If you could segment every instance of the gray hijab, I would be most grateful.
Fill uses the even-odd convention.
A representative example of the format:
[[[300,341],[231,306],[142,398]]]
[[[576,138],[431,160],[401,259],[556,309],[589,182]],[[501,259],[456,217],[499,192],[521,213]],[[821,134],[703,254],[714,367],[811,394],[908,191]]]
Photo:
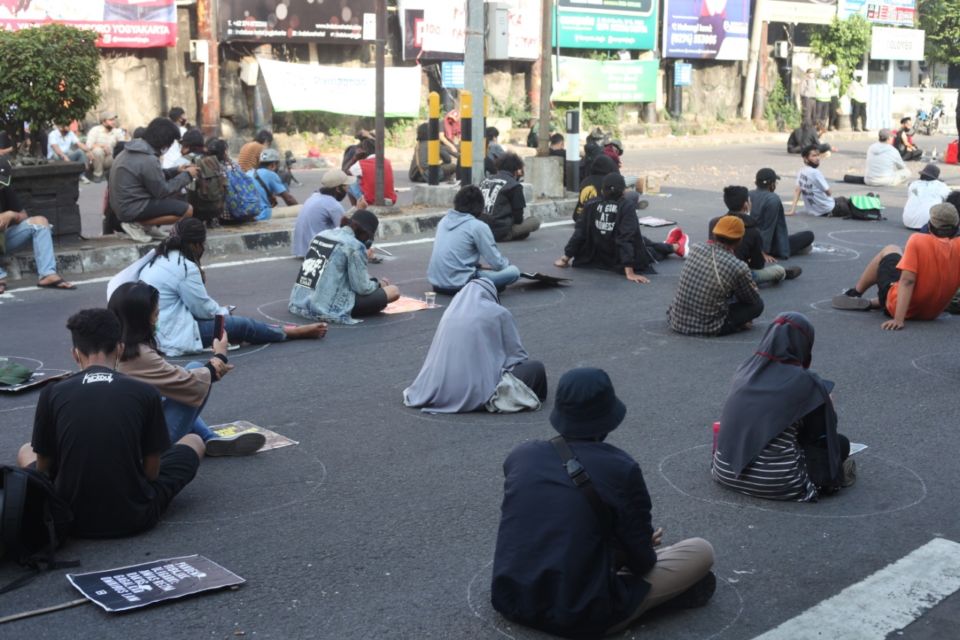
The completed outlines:
[[[837,418],[829,394],[834,385],[809,371],[814,340],[814,327],[802,313],[788,312],[779,315],[768,328],[756,352],[736,371],[731,391],[722,413],[718,446],[736,474],[740,474],[767,445],[771,440],[801,418],[822,405],[826,405],[825,417],[828,457],[831,469],[840,470],[840,452],[836,428]]]
[[[470,412],[482,408],[495,391],[504,371],[510,369],[529,358],[521,343],[514,319],[509,311],[500,305],[496,289],[492,282],[484,278],[478,278],[469,282],[454,298],[442,317],[423,365],[415,381],[403,391],[405,406],[422,408],[425,412],[446,413]]]

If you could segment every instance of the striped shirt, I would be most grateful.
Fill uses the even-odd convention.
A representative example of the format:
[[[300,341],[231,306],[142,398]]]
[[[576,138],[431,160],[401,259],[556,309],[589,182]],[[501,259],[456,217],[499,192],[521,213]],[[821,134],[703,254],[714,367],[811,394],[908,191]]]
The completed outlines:
[[[803,450],[797,442],[797,423],[793,425],[771,440],[767,445],[738,476],[732,470],[719,448],[714,453],[712,469],[713,478],[720,484],[734,490],[751,496],[773,500],[816,501],[818,497],[818,490],[808,476]]]

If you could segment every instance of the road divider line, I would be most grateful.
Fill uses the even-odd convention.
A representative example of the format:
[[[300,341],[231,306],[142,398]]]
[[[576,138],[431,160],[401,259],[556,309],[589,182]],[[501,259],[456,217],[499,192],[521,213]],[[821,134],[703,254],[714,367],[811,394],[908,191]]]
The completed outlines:
[[[884,640],[890,633],[904,628],[948,596],[960,589],[960,544],[941,538],[935,538],[909,554],[764,634],[758,636],[753,640],[822,640],[826,638],[841,638],[845,640]]]

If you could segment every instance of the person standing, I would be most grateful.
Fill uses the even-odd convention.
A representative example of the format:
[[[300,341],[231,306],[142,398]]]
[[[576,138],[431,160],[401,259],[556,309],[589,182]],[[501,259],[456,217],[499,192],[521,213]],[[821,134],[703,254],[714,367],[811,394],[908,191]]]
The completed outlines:
[[[802,117],[802,125],[809,126],[813,126],[815,122],[817,86],[814,68],[808,68],[801,82],[800,89]]]
[[[815,120],[829,126],[830,112],[830,104],[831,86],[829,72],[828,68],[822,68],[816,81],[816,101]]]
[[[775,194],[777,182],[780,178],[772,168],[763,168],[757,172],[755,182],[757,189],[749,193],[751,205],[751,215],[756,222],[757,229],[761,235],[763,252],[779,259],[785,259],[795,255],[810,253],[814,239],[814,232],[806,230],[792,234],[788,233],[782,199]]]
[[[482,220],[490,226],[496,241],[500,242],[525,239],[533,232],[539,229],[541,224],[538,218],[531,216],[524,219],[524,213],[526,202],[521,181],[524,174],[524,162],[516,153],[508,152],[501,157],[496,166],[498,173],[483,180],[479,186],[485,198],[485,205]]]
[[[853,74],[853,78],[848,87],[848,93],[851,103],[851,124],[853,131],[867,131],[867,105],[868,93],[866,84],[863,79],[863,70],[856,70]]]
[[[841,79],[836,65],[831,64],[830,67],[831,74],[829,79],[830,85],[830,112],[828,122],[828,131],[834,131],[839,129],[840,103]]]

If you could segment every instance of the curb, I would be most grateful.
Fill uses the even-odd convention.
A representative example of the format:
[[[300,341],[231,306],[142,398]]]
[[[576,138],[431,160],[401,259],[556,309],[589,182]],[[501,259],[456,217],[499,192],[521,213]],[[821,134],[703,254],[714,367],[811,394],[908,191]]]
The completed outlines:
[[[134,244],[120,237],[103,236],[79,241],[78,246],[55,248],[58,272],[62,274],[79,274],[119,270],[138,259],[152,248],[152,244]],[[242,254],[262,254],[291,246],[295,218],[286,218],[258,223],[248,231],[241,231],[242,227],[217,229],[208,234],[206,255],[219,257]],[[377,236],[378,240],[418,234],[433,233],[447,210],[429,210],[414,214],[382,216]],[[546,222],[571,217],[577,198],[536,201],[527,206],[526,213]],[[8,280],[18,280],[36,275],[36,264],[32,252],[25,254],[15,254],[5,258]]]

